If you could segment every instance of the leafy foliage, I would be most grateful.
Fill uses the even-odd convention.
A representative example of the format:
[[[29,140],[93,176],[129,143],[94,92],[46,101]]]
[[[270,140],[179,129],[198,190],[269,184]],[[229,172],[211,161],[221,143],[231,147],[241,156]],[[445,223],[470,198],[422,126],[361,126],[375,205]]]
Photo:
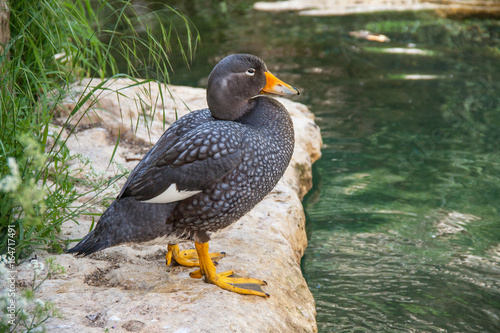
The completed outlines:
[[[19,291],[11,289],[8,284],[12,283],[12,276],[3,264],[0,267],[0,284],[1,288],[0,297],[0,304],[2,304],[2,311],[1,315],[3,320],[0,323],[0,331],[5,332],[15,332],[19,331],[28,332],[45,332],[44,322],[52,317],[61,317],[60,313],[53,303],[44,301],[38,298],[36,292],[39,286],[48,279],[52,278],[56,275],[65,273],[65,268],[55,262],[55,258],[47,258],[44,263],[34,259],[27,266],[33,271],[33,277],[30,283],[26,287]]]
[[[15,230],[15,260],[28,256],[34,248],[44,248],[58,252],[63,250],[58,236],[62,222],[88,212],[88,208],[98,200],[96,196],[82,203],[75,203],[89,193],[79,193],[75,187],[77,180],[69,164],[80,157],[70,155],[65,142],[73,133],[76,126],[70,126],[68,121],[60,128],[51,125],[51,120],[62,101],[69,93],[71,83],[83,77],[96,76],[106,78],[103,82],[125,75],[139,76],[150,81],[158,80],[168,82],[171,68],[169,57],[171,43],[175,43],[185,62],[191,60],[198,40],[197,33],[187,18],[180,13],[165,5],[154,9],[138,6],[127,0],[101,0],[97,2],[89,0],[9,0],[11,38],[0,59],[0,253],[7,253],[9,236],[7,232],[9,227]],[[98,88],[92,88],[81,96],[68,118],[73,118]],[[121,176],[110,179],[102,179],[89,191],[104,190]],[[183,29],[184,43],[178,35],[179,29]],[[125,64],[116,62],[117,58],[126,60]]]

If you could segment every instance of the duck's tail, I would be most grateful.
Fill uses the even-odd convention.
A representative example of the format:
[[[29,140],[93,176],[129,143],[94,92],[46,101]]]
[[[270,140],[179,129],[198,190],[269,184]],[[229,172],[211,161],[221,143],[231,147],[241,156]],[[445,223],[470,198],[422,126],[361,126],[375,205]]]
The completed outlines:
[[[131,197],[124,197],[114,201],[103,214],[95,228],[88,234],[74,247],[66,251],[68,253],[76,253],[82,255],[87,255],[103,249],[123,243],[134,242],[140,243],[150,241],[160,237],[165,236],[170,232],[166,222],[168,217],[173,209],[177,204],[177,202],[165,204],[153,204],[140,202]]]

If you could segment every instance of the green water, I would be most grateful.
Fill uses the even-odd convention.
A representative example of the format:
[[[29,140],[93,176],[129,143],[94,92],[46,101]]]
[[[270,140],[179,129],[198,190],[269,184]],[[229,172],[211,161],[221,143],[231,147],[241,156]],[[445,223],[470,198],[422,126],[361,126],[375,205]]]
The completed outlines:
[[[323,157],[314,167],[314,187],[304,201],[307,217],[309,244],[302,262],[303,272],[316,301],[319,332],[496,332],[500,331],[500,61],[500,21],[492,19],[457,21],[439,18],[431,13],[387,13],[341,17],[301,17],[293,13],[274,14],[253,12],[238,2],[194,2],[183,8],[201,32],[202,45],[190,70],[184,68],[181,61],[171,59],[176,70],[171,83],[202,87],[212,67],[227,53],[246,52],[261,56],[280,79],[300,88],[302,93],[296,100],[309,106],[316,116],[324,138]],[[392,42],[383,44],[350,38],[347,32],[365,29],[385,34],[391,38]],[[408,49],[417,54],[391,53],[386,48]]]

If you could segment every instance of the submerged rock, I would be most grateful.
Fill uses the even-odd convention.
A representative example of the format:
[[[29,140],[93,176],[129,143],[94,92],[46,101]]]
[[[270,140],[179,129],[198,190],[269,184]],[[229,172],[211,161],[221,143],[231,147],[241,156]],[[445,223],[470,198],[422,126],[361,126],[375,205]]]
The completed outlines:
[[[228,255],[219,261],[218,271],[234,269],[236,274],[267,280],[265,291],[272,296],[268,299],[231,293],[197,279],[190,278],[189,274],[193,269],[174,265],[165,267],[166,245],[125,245],[109,248],[82,259],[68,254],[55,256],[55,262],[66,268],[66,273],[52,276],[41,285],[37,292],[38,298],[55,303],[63,318],[51,318],[45,323],[49,332],[102,332],[106,329],[118,332],[316,332],[314,300],[301,273],[300,261],[307,243],[304,214],[301,200],[312,185],[311,164],[320,157],[321,136],[312,114],[304,105],[287,100],[280,99],[292,115],[296,134],[296,147],[291,163],[284,176],[272,192],[244,217],[212,238],[211,251],[225,251]],[[85,105],[88,112],[74,115],[69,122],[76,134],[70,137],[67,144],[72,154],[80,154],[92,162],[74,166],[80,177],[112,177],[124,167],[131,170],[134,166],[164,131],[164,121],[168,125],[187,112],[206,106],[204,89],[149,84],[130,87],[130,80],[115,80],[104,85],[105,89],[96,90]],[[80,98],[102,81],[93,79],[74,86],[74,93],[59,111],[61,125]],[[89,217],[82,217],[77,223],[69,222],[63,223],[63,235],[69,239],[79,239],[87,233],[92,222]],[[34,273],[25,264],[20,267],[19,280],[28,284]],[[102,213],[104,208],[93,207],[95,213]],[[40,253],[38,259],[44,260],[48,255]],[[184,249],[193,246],[187,243],[180,246]],[[124,184],[123,177],[114,191]],[[117,136],[121,137],[119,145],[115,147]],[[110,165],[109,161],[114,152],[114,162]],[[116,194],[109,190],[111,198]]]

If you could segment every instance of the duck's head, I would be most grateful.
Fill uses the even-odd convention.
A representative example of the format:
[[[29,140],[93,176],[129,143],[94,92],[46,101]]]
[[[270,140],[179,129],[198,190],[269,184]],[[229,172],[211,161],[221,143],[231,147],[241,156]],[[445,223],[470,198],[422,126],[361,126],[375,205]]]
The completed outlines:
[[[234,120],[239,118],[253,108],[253,103],[252,98],[263,93],[279,95],[295,94],[299,94],[299,90],[291,86],[280,80],[268,71],[264,62],[258,57],[248,54],[234,54],[226,57],[217,64],[212,71],[208,79],[207,90],[207,103],[212,114],[215,118],[225,120]]]

